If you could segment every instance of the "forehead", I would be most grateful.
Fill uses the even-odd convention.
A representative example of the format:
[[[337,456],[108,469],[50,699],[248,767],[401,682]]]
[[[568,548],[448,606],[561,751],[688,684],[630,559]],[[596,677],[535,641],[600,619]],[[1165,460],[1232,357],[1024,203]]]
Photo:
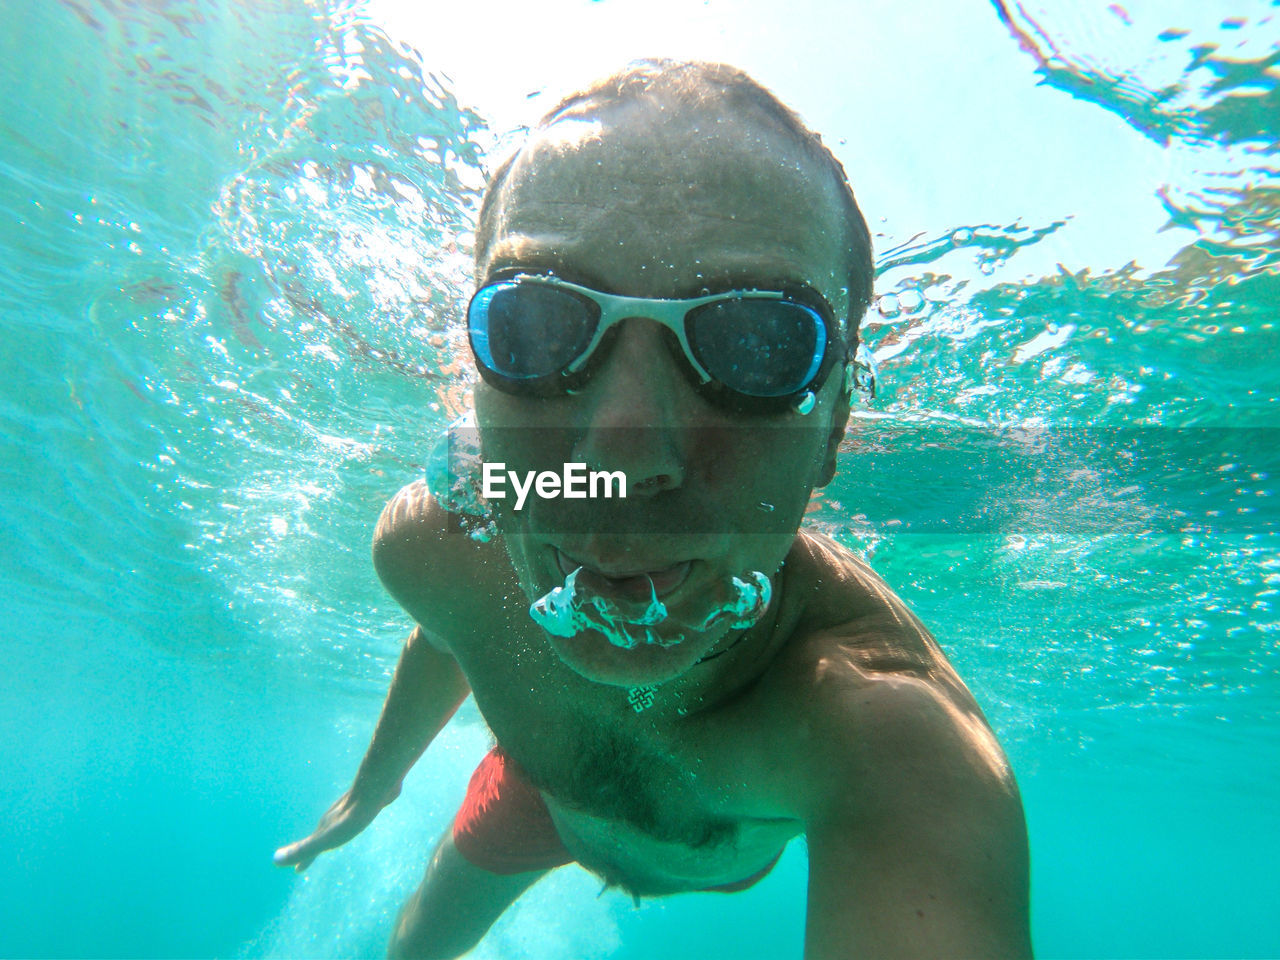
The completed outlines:
[[[638,296],[693,296],[703,287],[805,283],[820,290],[839,312],[845,302],[845,233],[840,196],[831,173],[790,134],[764,118],[732,116],[699,108],[669,111],[645,107],[557,121],[520,152],[493,202],[490,240],[477,265],[481,278],[508,265],[549,270],[619,293]]]

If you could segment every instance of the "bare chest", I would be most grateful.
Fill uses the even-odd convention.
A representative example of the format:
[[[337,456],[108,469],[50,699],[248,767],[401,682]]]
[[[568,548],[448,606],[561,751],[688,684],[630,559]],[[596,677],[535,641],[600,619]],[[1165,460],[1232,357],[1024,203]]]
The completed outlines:
[[[772,815],[757,799],[759,779],[767,775],[744,741],[721,728],[714,719],[684,717],[666,689],[655,689],[653,705],[637,713],[624,689],[589,683],[533,653],[496,664],[492,670],[475,663],[469,675],[478,706],[498,741],[542,793],[563,840],[576,859],[605,878],[638,894],[657,894],[710,887],[742,879],[766,867],[801,827],[796,820]]]

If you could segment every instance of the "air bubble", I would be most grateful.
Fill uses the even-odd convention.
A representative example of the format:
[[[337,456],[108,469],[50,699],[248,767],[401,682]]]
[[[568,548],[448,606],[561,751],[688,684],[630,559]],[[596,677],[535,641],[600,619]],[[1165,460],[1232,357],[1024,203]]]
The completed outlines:
[[[650,580],[651,595],[647,606],[641,613],[629,612],[610,598],[591,593],[578,586],[577,579],[582,568],[578,567],[566,577],[563,585],[555,588],[531,604],[529,610],[530,617],[551,635],[568,638],[592,629],[600,633],[613,645],[626,650],[641,644],[669,647],[682,643],[688,633],[703,633],[727,620],[729,629],[745,629],[755,624],[768,608],[772,594],[771,580],[758,570],[749,573],[746,580],[734,577],[720,587],[728,595],[723,602],[713,607],[699,622],[683,623],[670,618],[666,606],[658,598]],[[665,623],[675,629],[668,633],[657,633],[652,628]]]
[[[881,317],[889,319],[899,316],[901,312],[901,307],[897,296],[893,294],[886,294],[880,296],[877,300],[877,309]]]
[[[903,311],[909,314],[917,313],[924,305],[925,301],[920,291],[914,288],[907,288],[899,293],[898,298],[898,302]]]

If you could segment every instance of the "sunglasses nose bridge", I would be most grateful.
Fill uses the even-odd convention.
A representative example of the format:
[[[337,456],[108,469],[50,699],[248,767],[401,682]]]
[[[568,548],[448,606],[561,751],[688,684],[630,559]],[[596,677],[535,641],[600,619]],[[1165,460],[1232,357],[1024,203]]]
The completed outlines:
[[[602,303],[602,323],[607,325],[622,324],[637,320],[648,320],[665,327],[672,328],[681,326],[686,308],[680,302],[660,300],[649,300],[628,297],[624,298],[611,298],[611,302]]]
[[[688,415],[682,376],[664,342],[665,329],[650,317],[626,317],[615,330],[616,338],[589,386],[580,392],[581,434],[573,455],[595,469],[622,470],[627,476],[629,489],[653,492],[679,487],[684,481],[685,453],[679,426]]]
[[[652,324],[657,340],[665,339],[672,349],[688,355],[684,325],[686,310],[683,304],[671,301],[651,300],[642,300],[635,298],[613,298],[613,302],[601,304],[598,336],[611,342],[610,355],[618,349],[617,342],[633,329]]]

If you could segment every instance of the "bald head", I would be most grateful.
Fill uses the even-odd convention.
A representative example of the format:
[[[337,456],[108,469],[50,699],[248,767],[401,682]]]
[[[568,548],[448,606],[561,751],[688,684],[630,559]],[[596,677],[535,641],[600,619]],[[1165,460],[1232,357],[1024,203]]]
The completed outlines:
[[[496,171],[484,196],[476,238],[477,272],[482,280],[504,261],[527,262],[523,246],[544,252],[558,248],[546,235],[561,218],[565,230],[592,234],[586,245],[609,255],[600,245],[623,248],[656,285],[648,295],[662,295],[661,278],[671,235],[718,221],[737,233],[745,256],[757,258],[768,243],[783,275],[788,261],[829,264],[836,288],[825,293],[845,318],[849,342],[856,342],[857,325],[871,297],[872,269],[869,234],[840,165],[815,135],[767,90],[738,70],[717,64],[646,61],[569,96],[543,118],[524,145]],[[708,258],[695,273],[715,281],[736,277],[733,246],[722,242],[708,246]],[[537,222],[543,236],[531,236],[521,222]],[[796,219],[808,221],[808,231],[793,230]],[[696,256],[697,243],[679,245]]]

